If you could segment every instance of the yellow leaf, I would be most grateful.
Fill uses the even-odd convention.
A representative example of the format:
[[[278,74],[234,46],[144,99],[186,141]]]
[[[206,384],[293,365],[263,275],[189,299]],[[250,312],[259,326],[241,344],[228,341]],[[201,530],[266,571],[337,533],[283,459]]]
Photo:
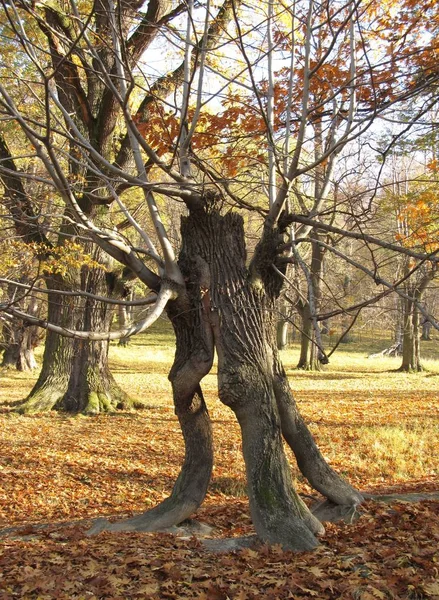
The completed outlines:
[[[439,582],[433,582],[431,583],[423,584],[422,589],[423,587],[423,590],[427,595],[435,600],[439,599]]]

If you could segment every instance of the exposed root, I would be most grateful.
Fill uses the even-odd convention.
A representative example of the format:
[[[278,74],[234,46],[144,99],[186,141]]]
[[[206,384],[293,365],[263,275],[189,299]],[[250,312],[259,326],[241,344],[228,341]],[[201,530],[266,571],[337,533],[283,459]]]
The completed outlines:
[[[51,386],[50,388],[42,387],[38,390],[25,401],[18,405],[17,412],[24,414],[32,414],[51,411],[64,397],[65,391],[60,389],[57,389]]]
[[[137,408],[143,408],[144,405],[139,401],[134,401],[122,390],[116,387],[109,391],[91,391],[80,398],[76,398],[66,392],[66,390],[51,385],[41,387],[27,399],[17,406],[17,411],[22,414],[32,414],[46,412],[53,410],[57,410],[61,412],[78,413],[82,413],[86,415],[94,415],[104,413],[112,413],[119,409],[130,410]]]
[[[356,522],[361,517],[361,512],[358,505],[342,505],[336,504],[328,500],[324,500],[311,508],[313,515],[321,521],[324,522],[338,522],[343,521],[349,524]]]

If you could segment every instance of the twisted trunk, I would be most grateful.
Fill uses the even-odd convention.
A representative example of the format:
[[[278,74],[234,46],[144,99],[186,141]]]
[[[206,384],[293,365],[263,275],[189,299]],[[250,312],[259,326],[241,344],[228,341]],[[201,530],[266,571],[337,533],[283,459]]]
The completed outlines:
[[[351,505],[361,503],[362,497],[339,478],[326,464],[305,424],[298,414],[279,361],[276,343],[276,304],[282,281],[272,267],[279,238],[278,232],[268,233],[258,248],[251,266],[247,268],[242,217],[232,213],[222,216],[215,211],[208,213],[200,211],[182,220],[182,248],[180,256],[180,266],[186,282],[185,290],[167,308],[176,333],[177,345],[175,360],[170,375],[173,388],[175,409],[182,428],[186,450],[184,464],[170,497],[155,508],[133,519],[114,524],[99,522],[90,533],[95,533],[103,528],[113,530],[154,530],[176,525],[188,517],[203,500],[212,469],[212,447],[209,419],[200,388],[201,379],[210,371],[215,347],[218,358],[218,386],[220,400],[234,412],[241,428],[243,453],[246,466],[250,510],[257,534],[265,542],[282,544],[286,548],[301,550],[314,548],[318,544],[317,535],[323,531],[323,526],[304,504],[294,488],[283,445],[282,433],[295,450],[300,466],[316,487],[334,501]]]
[[[203,304],[203,294],[205,273],[195,271],[191,273],[191,264],[181,265],[188,281],[187,290],[180,295],[178,299],[168,304],[167,311],[176,335],[176,353],[169,377],[172,384],[175,411],[182,431],[185,447],[185,458],[179,475],[169,497],[152,509],[138,516],[115,523],[109,523],[103,519],[99,520],[90,531],[89,536],[104,530],[117,531],[156,531],[166,529],[179,524],[193,514],[204,500],[210,480],[213,466],[213,447],[211,423],[200,385],[202,378],[211,370],[214,354],[212,331]]]

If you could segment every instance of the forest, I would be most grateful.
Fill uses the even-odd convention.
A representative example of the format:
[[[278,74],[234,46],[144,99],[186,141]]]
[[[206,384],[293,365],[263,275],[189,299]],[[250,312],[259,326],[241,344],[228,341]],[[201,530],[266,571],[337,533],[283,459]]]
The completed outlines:
[[[0,109],[0,508],[0,598],[206,598],[214,600],[265,598],[402,598],[410,600],[439,597],[438,569],[439,251],[439,93],[439,14],[435,0],[347,0],[239,1],[1,0]]]

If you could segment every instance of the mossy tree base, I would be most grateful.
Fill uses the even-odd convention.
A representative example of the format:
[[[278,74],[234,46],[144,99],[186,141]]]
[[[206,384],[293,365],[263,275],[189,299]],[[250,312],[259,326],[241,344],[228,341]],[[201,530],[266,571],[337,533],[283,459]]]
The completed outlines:
[[[141,408],[145,405],[139,401],[133,400],[122,390],[115,384],[110,391],[100,391],[95,390],[82,393],[76,397],[66,393],[65,390],[51,386],[45,386],[40,388],[33,393],[22,403],[18,406],[17,411],[23,414],[32,414],[45,412],[53,410],[62,412],[75,413],[80,413],[88,415],[94,415],[104,413],[110,413],[120,410],[132,410]]]

